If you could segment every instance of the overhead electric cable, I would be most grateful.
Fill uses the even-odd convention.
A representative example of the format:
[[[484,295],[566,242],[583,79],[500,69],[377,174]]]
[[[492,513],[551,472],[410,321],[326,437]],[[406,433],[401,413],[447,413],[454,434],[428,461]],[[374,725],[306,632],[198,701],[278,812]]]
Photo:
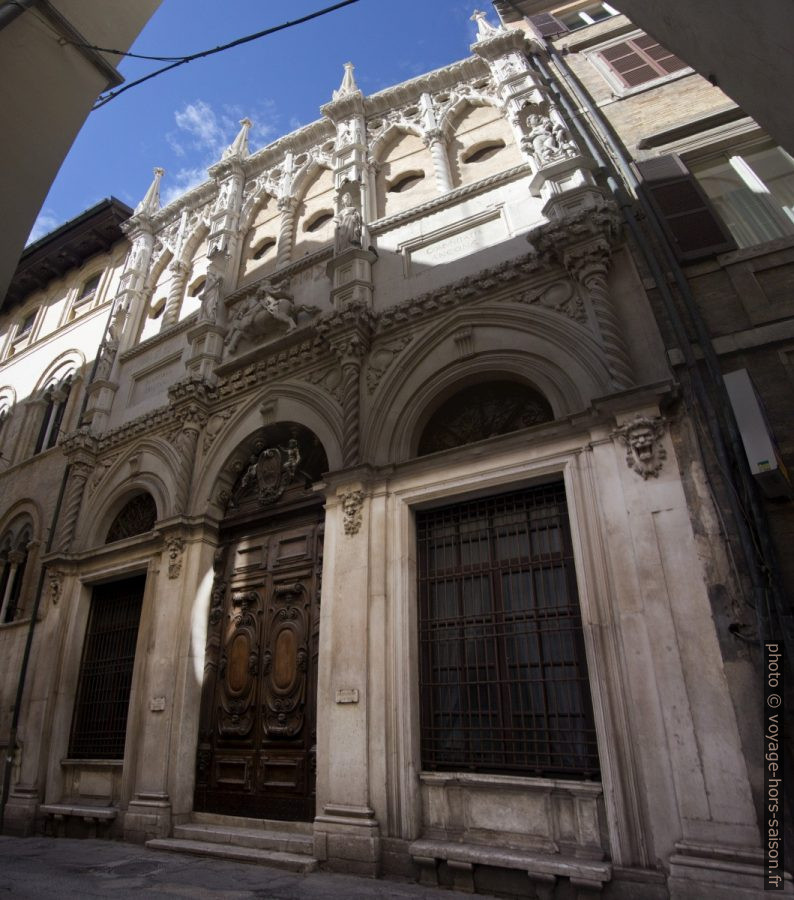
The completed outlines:
[[[147,56],[111,49],[97,47],[93,45],[79,45],[96,51],[144,59],[163,61],[173,60],[170,65],[161,68],[125,85],[100,96],[95,103],[92,109],[96,110],[103,106],[122,93],[167,71],[195,60],[209,56],[258,39],[317,18],[357,2],[360,0],[343,0],[335,4],[302,17],[237,39],[226,44],[182,57],[163,57]]]

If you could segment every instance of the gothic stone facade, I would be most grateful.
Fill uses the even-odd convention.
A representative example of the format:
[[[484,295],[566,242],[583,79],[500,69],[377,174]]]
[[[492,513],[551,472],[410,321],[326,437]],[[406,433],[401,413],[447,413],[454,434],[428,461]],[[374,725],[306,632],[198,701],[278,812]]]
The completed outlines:
[[[56,526],[42,558],[47,570],[5,819],[19,828],[89,825],[130,840],[164,839],[193,823],[230,821],[224,816],[303,821],[315,858],[336,869],[368,874],[397,873],[487,890],[498,871],[524,891],[634,897],[755,896],[760,890],[759,833],[732,690],[712,618],[710,586],[733,581],[709,495],[692,504],[683,481],[703,485],[689,417],[680,404],[648,299],[611,202],[528,59],[525,34],[491,27],[481,15],[471,58],[365,98],[350,68],[318,121],[250,155],[247,122],[205,183],[160,209],[160,169],[107,269],[107,328],[100,348],[72,361],[76,379],[96,355],[83,418],[66,411],[72,429],[1,521],[27,516],[37,537],[45,533],[64,453],[70,466]],[[24,616],[0,631],[6,670],[4,713],[10,708],[25,633]]]

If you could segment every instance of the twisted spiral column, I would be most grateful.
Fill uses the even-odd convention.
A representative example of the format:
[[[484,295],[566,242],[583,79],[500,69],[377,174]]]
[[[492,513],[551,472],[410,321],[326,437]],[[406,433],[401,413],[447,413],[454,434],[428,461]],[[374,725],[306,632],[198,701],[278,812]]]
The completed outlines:
[[[453,189],[450,165],[443,133],[438,129],[434,129],[425,133],[425,141],[430,150],[434,166],[437,183],[441,192],[446,193]]]
[[[172,274],[171,282],[162,322],[161,331],[173,325],[178,321],[179,313],[184,292],[188,266],[184,262],[174,261],[169,267]]]
[[[73,463],[66,498],[64,504],[64,509],[60,539],[58,543],[58,550],[66,552],[70,548],[87,481],[92,469],[88,463],[79,462]]]
[[[190,490],[192,479],[199,433],[203,423],[206,417],[195,407],[191,407],[185,412],[182,429],[176,438],[176,446],[180,461],[180,465],[176,476],[174,513],[180,514],[187,511]]]
[[[342,361],[342,399],[343,421],[342,446],[344,467],[350,467],[358,464],[360,456],[360,409],[359,388],[361,363],[357,358],[348,357]]]
[[[277,245],[277,267],[280,268],[290,262],[293,243],[294,222],[297,208],[297,203],[293,197],[285,197],[278,200],[278,205],[281,215]]]
[[[569,261],[575,277],[585,287],[591,298],[609,369],[613,386],[617,390],[626,389],[634,385],[633,367],[625,345],[619,322],[609,295],[607,279],[608,267],[608,253],[598,252],[587,253]]]

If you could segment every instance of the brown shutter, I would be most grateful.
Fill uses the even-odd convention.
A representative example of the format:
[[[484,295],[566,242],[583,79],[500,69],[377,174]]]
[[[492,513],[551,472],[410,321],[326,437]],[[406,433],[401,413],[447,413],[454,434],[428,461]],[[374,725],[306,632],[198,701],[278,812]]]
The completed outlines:
[[[605,50],[600,53],[602,57],[628,87],[635,87],[659,77],[659,73],[632,47],[630,42],[624,41]]]
[[[562,22],[550,13],[545,13],[527,17],[538,32],[544,37],[551,37],[569,31],[568,27]]]
[[[695,178],[676,155],[668,155],[633,164],[641,180],[640,189],[657,212],[679,260],[689,261],[711,255],[736,249],[736,243],[709,203],[708,199]]]
[[[648,35],[644,35],[634,39],[635,45],[653,60],[663,73],[670,74],[687,67],[686,63],[678,57],[659,44],[655,39]]]

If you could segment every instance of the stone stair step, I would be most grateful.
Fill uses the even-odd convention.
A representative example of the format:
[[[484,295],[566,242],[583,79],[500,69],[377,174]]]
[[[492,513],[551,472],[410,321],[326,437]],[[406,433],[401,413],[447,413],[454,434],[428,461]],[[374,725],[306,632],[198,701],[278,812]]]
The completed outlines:
[[[194,823],[175,826],[173,836],[178,839],[221,844],[229,844],[235,846],[307,855],[311,856],[314,848],[313,836],[288,831],[210,824]]]
[[[300,854],[215,843],[206,841],[187,840],[174,838],[150,839],[145,846],[150,849],[186,853],[233,861],[250,863],[278,868],[301,874],[306,874],[317,869],[318,863],[316,859]]]
[[[236,827],[264,831],[275,831],[309,835],[313,835],[313,822],[261,819],[201,812],[192,812],[190,819],[190,824],[198,824],[215,825],[225,827]]]

